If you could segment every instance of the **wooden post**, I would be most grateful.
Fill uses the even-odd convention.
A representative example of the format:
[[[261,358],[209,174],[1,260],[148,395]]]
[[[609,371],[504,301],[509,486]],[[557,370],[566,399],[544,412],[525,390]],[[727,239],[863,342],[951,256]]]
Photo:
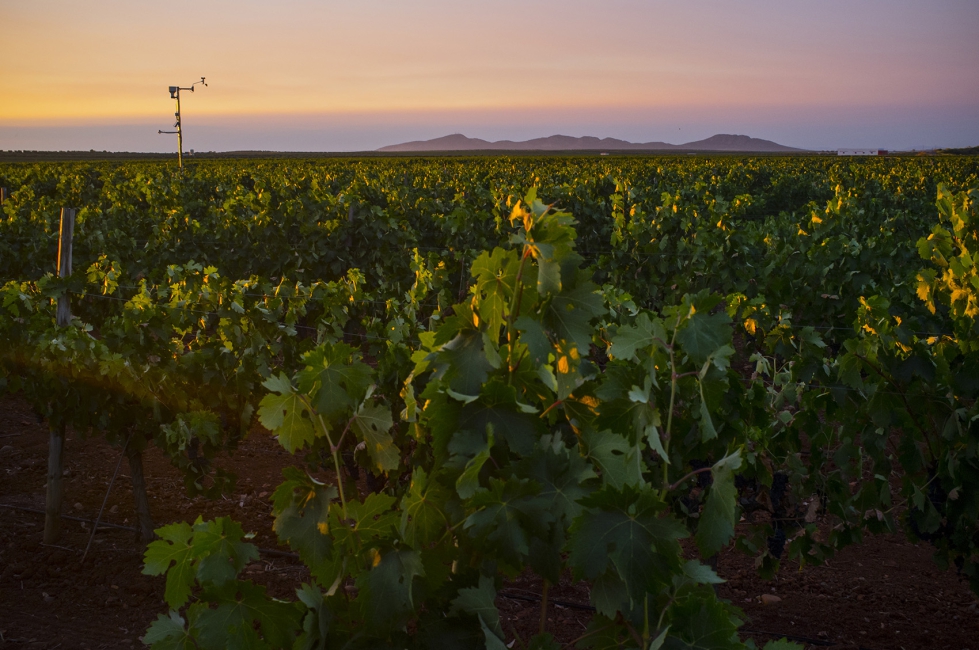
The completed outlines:
[[[75,209],[67,208],[62,208],[61,213],[59,247],[58,251],[57,270],[58,277],[63,278],[69,276],[72,271],[72,242],[75,218]],[[69,296],[66,294],[58,299],[57,312],[57,326],[62,327],[68,325],[71,319]]]
[[[6,200],[7,196],[7,188],[3,187],[0,187],[0,207],[3,207],[2,206]]]
[[[58,540],[61,534],[61,516],[63,493],[63,453],[66,425],[63,419],[50,427],[45,517],[45,524],[43,538],[44,543],[51,544]],[[70,276],[72,264],[72,241],[75,213],[74,209],[62,208],[61,216],[59,246],[57,262],[57,271],[59,278]],[[69,297],[65,295],[58,299],[57,312],[57,326],[62,327],[71,323]]]
[[[148,496],[142,460],[142,453],[131,440],[125,447],[125,453],[129,462],[131,482],[133,490],[137,523],[137,540],[145,543],[154,540],[156,536],[154,530],[155,526],[153,522],[148,500]]]

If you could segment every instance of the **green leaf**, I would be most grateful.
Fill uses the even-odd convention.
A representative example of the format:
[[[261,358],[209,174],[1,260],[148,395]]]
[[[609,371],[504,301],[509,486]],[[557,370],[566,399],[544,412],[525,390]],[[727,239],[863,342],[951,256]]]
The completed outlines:
[[[478,586],[460,589],[457,596],[452,602],[450,610],[450,616],[456,616],[460,613],[465,613],[477,616],[486,630],[499,639],[503,639],[503,633],[499,618],[499,612],[495,604],[496,592],[493,579],[480,574]]]
[[[143,643],[150,646],[155,650],[194,650],[198,647],[186,628],[184,620],[177,611],[171,610],[168,616],[160,614],[155,621],[151,624],[143,638]]]
[[[323,587],[329,589],[336,580],[342,565],[342,558],[336,557],[333,551],[333,540],[329,535],[329,515],[330,501],[337,496],[336,488],[319,486],[311,493],[303,495],[278,512],[272,527],[281,540],[298,553],[300,558]]]
[[[483,332],[482,336],[483,340],[483,351],[488,363],[494,370],[498,369],[502,366],[503,362],[500,356],[497,342],[493,341],[487,332]]]
[[[590,324],[592,320],[603,313],[603,301],[597,285],[589,281],[584,281],[576,286],[555,296],[544,313],[544,323],[555,332],[557,340],[567,342],[564,346],[569,352],[572,347],[577,349],[582,356],[587,353],[591,342],[592,329]],[[580,351],[585,351],[583,355]]]
[[[732,335],[731,318],[723,311],[712,314],[696,310],[677,332],[676,338],[683,351],[696,366],[702,366],[712,356],[730,343]]]
[[[466,406],[462,409],[458,424],[459,430],[469,430],[485,435],[488,425],[496,437],[497,443],[502,438],[513,451],[521,455],[531,455],[538,435],[539,418],[525,413],[518,403],[516,389],[502,381],[494,378],[482,386],[482,391],[478,400]]]
[[[706,592],[699,591],[679,600],[673,607],[670,633],[662,647],[666,650],[742,650],[743,646],[737,634],[738,619],[731,614],[725,605],[719,602],[710,590]]]
[[[552,258],[541,256],[538,260],[538,293],[542,296],[559,292],[562,288],[561,275],[561,267],[560,263]],[[537,246],[542,252],[546,249],[542,246]]]
[[[662,648],[667,636],[670,629],[670,625],[667,625],[651,642],[647,649],[648,650],[659,650]]]
[[[382,472],[386,472],[396,469],[400,463],[400,454],[389,432],[394,424],[390,409],[381,405],[368,406],[364,403],[355,415],[351,424],[352,429],[359,439],[363,440],[370,455],[376,467]]]
[[[634,385],[628,392],[628,399],[608,399],[599,406],[599,416],[595,423],[596,428],[606,429],[624,436],[633,445],[638,444],[640,440],[646,439],[653,449],[657,450],[665,461],[669,462],[660,440],[657,428],[662,425],[660,413],[654,402],[655,396],[651,394],[652,382],[648,375],[644,382],[644,388],[640,389]],[[616,380],[604,384],[601,392],[608,396],[614,395]]]
[[[419,411],[413,383],[414,376],[410,375],[405,381],[404,386],[401,392],[401,396],[405,406],[400,415],[401,419],[406,422],[413,423],[417,421]]]
[[[791,642],[785,638],[769,641],[763,648],[763,650],[804,650],[804,646],[799,645]]]
[[[333,345],[324,343],[305,355],[303,359],[306,367],[297,374],[300,392],[311,396],[311,402],[316,411],[329,420],[345,414],[362,400],[371,382],[372,369],[355,358],[360,355],[356,350],[342,343]]]
[[[421,559],[417,551],[411,550],[392,550],[383,554],[377,564],[359,580],[363,593],[364,608],[367,624],[373,628],[387,629],[401,625],[415,609],[414,596],[414,579],[425,575]]]
[[[156,534],[161,538],[149,544],[145,552],[143,574],[153,576],[167,573],[164,599],[172,609],[180,609],[189,599],[194,580],[194,556],[190,541],[193,535],[193,530],[190,525],[184,522],[179,522],[156,529]]]
[[[621,491],[607,486],[583,500],[582,504],[590,509],[575,521],[571,529],[569,561],[577,577],[593,580],[606,572],[611,562],[620,579],[627,585],[631,598],[636,599],[649,592],[658,592],[661,587],[671,583],[673,572],[679,570],[680,547],[676,540],[687,536],[686,527],[665,512],[666,506],[649,488],[638,489],[627,487]]]
[[[527,316],[519,316],[514,323],[514,327],[521,333],[520,342],[527,346],[533,364],[539,365],[547,363],[549,355],[553,349],[552,345],[541,323]]]
[[[587,452],[586,456],[600,468],[603,481],[607,484],[618,489],[628,486],[637,486],[643,484],[641,456],[641,451],[638,446],[630,445],[627,439],[620,435],[607,431],[586,431],[580,436]]]
[[[289,378],[285,373],[280,372],[279,376],[272,375],[265,381],[261,384],[270,391],[285,395],[293,394],[295,391]]]
[[[670,459],[662,443],[662,440],[657,426],[651,425],[646,428],[646,440],[649,445],[658,455],[661,461],[668,465],[670,464]]]
[[[297,597],[308,609],[303,621],[303,631],[293,648],[297,650],[311,650],[322,648],[326,643],[327,636],[330,630],[333,619],[330,609],[326,605],[322,591],[312,585],[304,583],[296,591]]]
[[[242,542],[244,532],[240,524],[227,517],[220,517],[215,520],[194,524],[193,552],[196,557],[201,558],[197,568],[197,579],[202,585],[209,582],[218,585],[233,580],[246,564],[259,559],[258,549],[253,544]]]
[[[660,319],[651,319],[648,313],[644,312],[639,314],[635,321],[634,325],[621,326],[612,340],[612,345],[609,351],[610,356],[617,359],[632,360],[638,360],[636,354],[640,350],[655,345],[662,346],[667,339],[667,335]]]
[[[473,263],[471,272],[476,281],[477,293],[480,297],[478,308],[480,319],[487,322],[487,330],[491,337],[497,337],[506,317],[509,303],[515,290],[516,276],[519,265],[519,258],[516,251],[496,248],[490,253],[482,252]]]
[[[580,361],[580,351],[576,348],[566,348],[562,345],[557,345],[555,349],[555,358],[553,366],[556,371],[557,398],[564,401],[580,386],[585,382],[579,371]]]
[[[492,435],[489,433],[488,438],[487,446],[466,463],[464,470],[456,481],[456,490],[461,499],[467,499],[473,496],[480,488],[479,481],[479,475],[486,462],[490,457],[490,447],[492,444]]]
[[[458,333],[450,342],[446,343],[438,354],[439,371],[436,376],[448,382],[451,389],[463,395],[478,395],[492,368],[484,353],[484,341],[481,333],[473,330]]]
[[[709,411],[706,399],[704,395],[702,382],[698,382],[700,392],[699,415],[699,420],[701,432],[701,442],[707,442],[717,438],[718,434],[713,424]]]
[[[448,496],[447,491],[435,481],[431,480],[423,468],[417,467],[412,473],[408,491],[401,503],[402,513],[400,531],[403,541],[413,548],[418,549],[438,539],[448,526],[448,521],[442,510]]]
[[[207,592],[208,601],[220,603],[216,608],[193,606],[190,612],[193,630],[200,646],[206,650],[222,650],[231,648],[261,647],[256,629],[261,631],[261,638],[271,647],[283,648],[291,647],[300,628],[301,610],[293,604],[272,599],[266,595],[265,587],[253,584],[249,581],[236,581]]]
[[[274,510],[276,514],[273,527],[280,540],[287,543],[300,557],[320,584],[328,588],[336,582],[342,565],[342,558],[333,552],[334,547],[333,540],[329,535],[329,510],[331,501],[338,496],[335,486],[325,486],[314,481],[300,472],[294,472],[290,474],[292,480],[285,483],[276,492]]]
[[[577,452],[577,448],[568,449],[559,437],[545,436],[532,456],[523,460],[520,464],[519,474],[532,479],[541,485],[539,496],[551,504],[550,509],[557,521],[563,518],[568,526],[582,511],[579,500],[591,492],[591,488],[581,485],[596,476],[590,464]]]
[[[362,503],[355,500],[347,501],[347,513],[348,521],[341,525],[332,525],[331,529],[337,543],[343,542],[345,547],[352,551],[359,551],[368,547],[368,540],[379,538],[384,539],[392,537],[399,527],[399,514],[390,511],[396,501],[395,497],[382,493],[371,493]],[[352,526],[348,525],[352,521]]]
[[[736,450],[717,462],[712,468],[713,481],[709,490],[706,503],[700,518],[696,535],[696,541],[703,557],[711,557],[727,544],[733,535],[736,521],[736,489],[734,483],[734,473],[741,465],[741,449]]]
[[[278,436],[279,442],[289,453],[293,453],[307,445],[311,445],[314,440],[314,431],[309,411],[298,395],[293,393],[279,395],[267,394],[261,401],[258,413],[261,424]],[[266,384],[272,382],[271,378]]]
[[[608,570],[593,581],[590,593],[590,600],[598,613],[611,619],[615,619],[617,612],[628,610],[630,601],[629,591],[625,582],[620,578],[615,570]]]
[[[696,583],[701,584],[720,584],[726,581],[720,578],[710,566],[703,564],[696,560],[688,560],[683,568],[684,575]]]
[[[488,490],[478,491],[471,499],[470,507],[477,510],[465,520],[464,527],[480,547],[493,549],[494,554],[515,568],[523,565],[529,553],[529,536],[534,529],[546,528],[555,518],[548,508],[548,500],[537,497],[538,487],[529,480],[512,479],[504,481],[491,477]]]
[[[481,618],[479,619],[481,628],[484,634],[486,650],[509,650],[503,639],[495,634],[487,625],[484,620]]]

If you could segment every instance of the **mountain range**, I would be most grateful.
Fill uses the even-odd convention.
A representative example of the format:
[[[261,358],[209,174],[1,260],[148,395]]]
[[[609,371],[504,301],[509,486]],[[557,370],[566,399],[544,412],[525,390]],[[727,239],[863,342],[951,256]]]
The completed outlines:
[[[663,142],[634,143],[614,138],[599,138],[590,136],[578,137],[558,135],[522,141],[503,140],[492,142],[459,134],[454,134],[434,139],[402,143],[383,147],[377,150],[381,152],[435,152],[458,151],[676,151],[733,152],[758,153],[800,152],[805,150],[789,147],[767,140],[742,135],[718,134],[705,139],[676,145]]]

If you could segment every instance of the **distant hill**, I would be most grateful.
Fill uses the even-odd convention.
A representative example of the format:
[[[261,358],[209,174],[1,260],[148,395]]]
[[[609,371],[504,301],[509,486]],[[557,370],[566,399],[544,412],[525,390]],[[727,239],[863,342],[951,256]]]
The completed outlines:
[[[599,138],[590,136],[578,137],[559,135],[522,141],[503,140],[492,142],[459,134],[454,134],[430,140],[409,142],[381,147],[378,152],[435,152],[458,151],[679,151],[732,152],[759,153],[800,152],[805,150],[788,147],[771,141],[741,135],[719,134],[706,139],[676,145],[663,142],[634,143],[613,138]]]
[[[959,155],[979,155],[979,146],[973,146],[975,147],[957,148],[936,149],[936,153]]]

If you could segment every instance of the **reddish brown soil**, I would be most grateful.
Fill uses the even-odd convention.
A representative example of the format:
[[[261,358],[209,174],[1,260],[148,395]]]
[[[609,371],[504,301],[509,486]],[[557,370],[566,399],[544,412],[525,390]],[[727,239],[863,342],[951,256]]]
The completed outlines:
[[[755,575],[751,558],[729,551],[720,557],[719,574],[728,580],[718,591],[746,612],[745,635],[762,644],[776,635],[788,635],[808,647],[887,649],[938,648],[979,650],[979,601],[953,571],[941,571],[932,563],[930,547],[895,536],[879,536],[842,552],[825,566],[802,569],[785,564],[777,580],[766,582]],[[84,565],[80,561],[91,530],[90,525],[66,519],[62,538],[55,547],[42,545],[43,514],[0,506],[0,648],[136,648],[149,623],[167,608],[162,601],[163,579],[141,575],[142,553],[130,531],[100,528]],[[233,467],[240,478],[235,496],[212,501],[186,498],[178,472],[156,451],[147,452],[145,463],[151,505],[156,523],[230,515],[257,534],[254,542],[265,549],[277,549],[267,497],[280,481],[280,470],[294,461],[267,435],[257,430],[223,466]],[[43,510],[48,433],[22,401],[7,398],[0,406],[0,504]],[[97,515],[120,453],[97,439],[86,440],[69,433],[65,448],[65,513],[89,521]],[[497,601],[508,638],[529,639],[539,628],[541,584],[532,577],[522,576],[508,582]],[[551,590],[547,629],[565,644],[583,635],[590,617],[587,585],[566,580]],[[266,554],[246,570],[251,578],[268,586],[273,595],[288,596],[309,575],[300,563],[289,558]],[[126,463],[112,489],[103,522],[132,526],[134,516]],[[769,606],[760,602],[761,594],[774,594],[782,600]]]

